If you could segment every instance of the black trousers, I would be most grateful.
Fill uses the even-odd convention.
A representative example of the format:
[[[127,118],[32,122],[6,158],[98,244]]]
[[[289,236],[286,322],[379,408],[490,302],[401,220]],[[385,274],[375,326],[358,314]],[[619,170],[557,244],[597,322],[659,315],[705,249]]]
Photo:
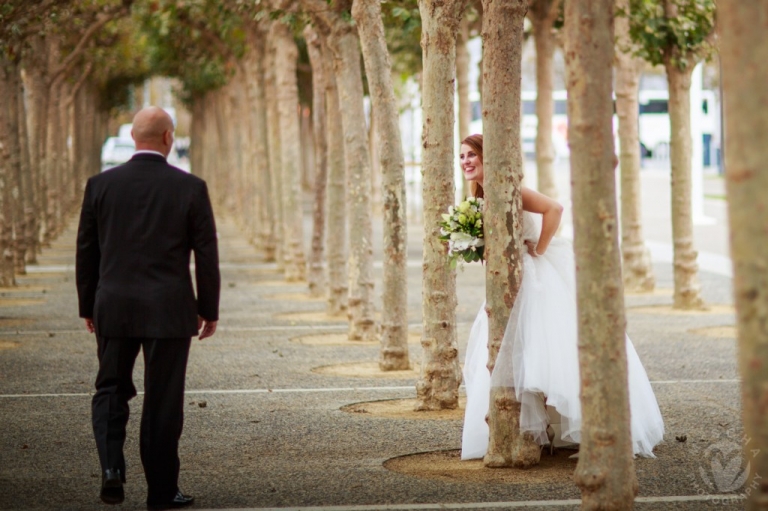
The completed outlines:
[[[123,451],[129,414],[129,400],[136,396],[136,390],[132,378],[134,364],[139,352],[143,347],[145,368],[144,383],[145,392],[141,419],[140,440],[140,452],[148,488],[147,502],[167,502],[174,497],[178,489],[179,462],[178,445],[183,426],[183,412],[186,369],[191,339],[105,338],[97,336],[99,365],[99,370],[96,381],[96,391],[92,403],[92,416],[93,428],[102,470],[119,469],[125,474],[125,461]]]

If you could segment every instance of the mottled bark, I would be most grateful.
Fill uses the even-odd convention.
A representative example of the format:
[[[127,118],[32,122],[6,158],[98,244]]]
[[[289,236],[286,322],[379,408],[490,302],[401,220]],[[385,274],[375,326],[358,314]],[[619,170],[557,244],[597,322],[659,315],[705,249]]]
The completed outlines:
[[[529,17],[532,23],[536,52],[536,77],[537,91],[536,108],[537,120],[536,151],[538,191],[553,198],[558,196],[554,173],[555,150],[552,137],[554,108],[553,93],[553,81],[554,77],[553,58],[556,44],[553,34],[553,26],[559,10],[560,0],[532,0],[530,4]]]
[[[272,38],[268,37],[265,68],[265,94],[267,105],[267,136],[269,151],[269,169],[272,203],[272,217],[274,221],[273,231],[276,239],[275,258],[278,268],[284,268],[285,235],[283,221],[282,175],[281,148],[279,116],[277,98],[274,50]]]
[[[354,0],[352,14],[358,26],[373,109],[375,113],[382,179],[383,225],[383,301],[379,366],[383,371],[408,369],[410,365],[408,351],[407,288],[407,241],[404,160],[399,122],[399,113],[395,99],[390,59],[387,48],[379,0]]]
[[[17,65],[16,70],[17,74],[16,83],[16,107],[15,111],[16,117],[15,123],[19,131],[19,166],[17,167],[18,175],[16,179],[19,185],[19,199],[18,204],[19,208],[16,219],[16,274],[23,275],[27,273],[27,253],[33,245],[35,209],[34,190],[32,186],[32,170],[30,162],[29,145],[29,134],[27,130],[27,112],[24,100],[24,86],[21,80],[21,67]]]
[[[768,471],[768,370],[768,242],[768,215],[764,214],[768,207],[768,169],[764,166],[768,158],[768,145],[764,136],[768,131],[768,118],[765,114],[765,107],[768,103],[768,66],[768,40],[765,36],[768,25],[768,0],[749,1],[721,0],[718,4],[718,21],[721,38],[721,56],[725,106],[726,184],[734,277],[733,283],[737,315],[739,372],[741,376],[741,401],[744,432],[743,452],[749,468],[748,480],[741,489],[746,495],[746,510],[755,511],[768,509],[768,481],[764,478]]]
[[[461,371],[459,365],[456,326],[456,273],[450,267],[444,243],[439,240],[441,216],[454,202],[454,88],[456,35],[464,4],[464,0],[420,0],[419,5],[422,21],[422,37],[421,42],[423,55],[422,94],[423,124],[422,137],[422,184],[424,236],[423,245],[423,276],[422,299],[423,323],[421,344],[423,349],[420,377],[417,383],[417,410],[452,409],[458,407],[458,388],[461,382]]]
[[[312,239],[308,273],[307,277],[310,296],[320,297],[327,295],[327,284],[324,266],[326,205],[326,195],[328,172],[328,144],[326,128],[327,123],[326,102],[327,78],[325,74],[325,60],[323,54],[322,43],[319,36],[310,24],[303,30],[312,69],[312,116],[314,140],[315,172]]]
[[[23,208],[17,240],[17,274],[26,274],[26,263],[35,260],[36,236],[36,210],[34,170],[31,161],[31,153],[27,119],[27,111],[24,96],[24,88],[20,78],[17,84],[17,91],[16,98],[18,107],[18,122],[20,153],[19,180],[21,189]]]
[[[351,28],[330,38],[330,45],[335,55],[335,64],[345,142],[346,176],[349,234],[348,284],[349,288],[348,311],[350,321],[349,340],[377,340],[373,300],[372,214],[370,204],[371,179],[363,104],[363,92],[358,37]]]
[[[472,119],[472,110],[469,91],[469,79],[470,57],[469,51],[467,45],[469,38],[469,22],[465,12],[459,26],[456,51],[456,78],[458,102],[458,129],[459,141],[470,135],[470,126]],[[462,192],[462,197],[469,197],[469,186],[467,181],[462,176],[461,180]]]
[[[14,222],[16,201],[13,195],[19,167],[19,146],[15,94],[17,89],[16,82],[18,75],[15,63],[8,60],[4,54],[0,58],[0,95],[4,98],[11,98],[6,107],[0,109],[0,287],[16,286],[14,262]]]
[[[672,233],[674,250],[674,289],[673,300],[675,308],[686,309],[695,309],[704,307],[698,276],[697,252],[694,247],[692,208],[692,151],[690,97],[691,76],[693,65],[683,70],[670,61],[666,65],[669,94],[669,112],[671,135],[670,145]]]
[[[341,315],[347,310],[348,295],[347,256],[346,188],[345,182],[346,178],[344,136],[341,115],[327,115],[328,152],[327,215],[328,226],[326,242],[328,269],[328,285],[329,291],[327,309],[328,315]],[[323,55],[327,80],[326,99],[328,112],[339,112],[341,108],[331,56],[324,41],[324,50]]]
[[[300,131],[298,112],[299,104],[296,70],[298,55],[298,49],[288,26],[280,22],[272,24],[272,35],[275,52],[276,98],[278,103],[282,176],[283,230],[285,238],[284,273],[287,282],[303,281],[306,276],[306,267],[303,243],[303,214],[301,181],[302,177]]]
[[[623,278],[625,290],[636,292],[649,292],[654,289],[655,280],[649,251],[645,244],[642,225],[642,210],[640,177],[641,163],[638,120],[639,114],[638,96],[640,72],[643,61],[632,54],[633,49],[629,34],[629,19],[620,15],[615,18],[615,30],[617,42],[615,68],[616,94],[616,110],[619,122],[618,131],[620,149],[619,158],[620,165],[621,219]],[[630,0],[616,0],[616,9],[629,12]]]
[[[255,24],[250,26],[247,34],[248,46],[244,59],[244,63],[250,115],[249,115],[251,139],[252,158],[249,171],[255,188],[254,193],[258,198],[250,211],[257,221],[253,234],[257,239],[256,245],[263,251],[265,261],[272,262],[275,258],[275,240],[270,173],[267,168],[269,159],[267,112],[264,77],[264,62],[266,51],[266,35],[261,25]]]
[[[572,198],[574,215],[574,247],[577,269],[576,274],[582,419],[580,454],[574,478],[582,493],[582,510],[631,510],[638,489],[631,440],[624,305],[615,192],[614,153],[612,129],[612,66],[614,55],[613,0],[567,0],[565,10],[565,43],[569,120],[568,137],[571,149]]]
[[[483,159],[485,172],[484,187],[485,194],[486,272],[486,310],[489,316],[488,369],[492,374],[510,314],[522,280],[522,188],[523,166],[520,138],[521,108],[522,49],[527,2],[523,0],[500,2],[488,0],[483,2],[484,82],[484,150]],[[487,423],[489,424],[489,447],[483,463],[490,467],[529,467],[539,462],[540,448],[529,433],[521,434],[519,429],[520,405],[515,396],[515,389],[510,387],[491,386]]]
[[[348,276],[349,289],[348,304],[349,330],[348,336],[350,340],[377,340],[376,326],[374,316],[373,293],[372,214],[370,205],[371,189],[371,170],[363,101],[363,90],[359,43],[355,26],[346,19],[347,8],[351,7],[350,2],[334,3],[334,8],[329,10],[326,3],[321,0],[303,0],[304,4],[312,13],[333,57],[335,78],[338,91],[341,117],[344,136],[344,150],[346,173],[346,196],[349,243]]]
[[[47,206],[47,189],[44,177],[43,168],[47,123],[45,119],[48,96],[44,71],[46,67],[45,55],[46,45],[42,37],[35,35],[28,40],[30,48],[23,53],[22,64],[24,71],[24,85],[27,98],[27,124],[29,137],[30,155],[30,161],[32,184],[35,190],[33,237],[29,242],[29,248],[27,252],[27,263],[32,264],[37,264],[37,255],[40,250],[40,234],[44,212]]]

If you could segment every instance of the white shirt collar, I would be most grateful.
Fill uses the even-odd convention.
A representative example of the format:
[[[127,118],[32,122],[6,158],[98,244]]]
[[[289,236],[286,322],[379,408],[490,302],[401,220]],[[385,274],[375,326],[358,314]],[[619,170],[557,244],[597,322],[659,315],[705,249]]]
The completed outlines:
[[[151,150],[138,150],[136,151],[135,151],[134,155],[141,154],[153,154],[158,155],[164,158],[166,158],[163,154],[157,151]]]

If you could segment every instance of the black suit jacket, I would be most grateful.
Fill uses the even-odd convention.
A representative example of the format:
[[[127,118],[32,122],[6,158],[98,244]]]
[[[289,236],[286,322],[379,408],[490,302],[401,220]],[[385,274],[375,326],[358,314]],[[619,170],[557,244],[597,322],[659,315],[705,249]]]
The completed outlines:
[[[80,317],[94,319],[97,336],[110,337],[178,338],[197,335],[197,315],[209,321],[218,321],[220,280],[215,222],[206,184],[203,180],[168,164],[162,156],[148,153],[138,153],[129,162],[88,179],[85,191],[77,239],[76,275]],[[197,294],[196,299],[190,272],[190,255],[193,251],[195,255]]]

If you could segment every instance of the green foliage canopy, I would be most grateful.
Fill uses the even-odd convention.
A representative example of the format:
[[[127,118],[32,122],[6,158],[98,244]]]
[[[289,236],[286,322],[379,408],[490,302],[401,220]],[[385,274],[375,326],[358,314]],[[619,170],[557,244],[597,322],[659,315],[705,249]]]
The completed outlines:
[[[617,14],[630,17],[630,38],[637,47],[635,53],[640,57],[654,65],[665,65],[669,62],[684,71],[701,59],[710,57],[714,50],[714,34],[716,9],[715,0],[630,0],[630,12],[621,12]],[[672,2],[677,11],[675,16],[668,17],[664,7],[667,2]]]

